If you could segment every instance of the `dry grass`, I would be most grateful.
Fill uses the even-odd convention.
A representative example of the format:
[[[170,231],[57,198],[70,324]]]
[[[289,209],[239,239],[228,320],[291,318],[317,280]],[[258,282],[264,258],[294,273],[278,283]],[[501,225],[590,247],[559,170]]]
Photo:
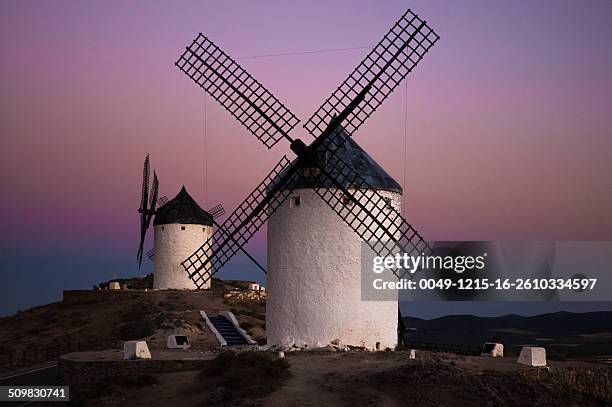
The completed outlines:
[[[79,385],[77,391],[71,391],[71,402],[75,405],[86,405],[90,403],[95,404],[107,398],[113,399],[117,400],[139,388],[150,387],[158,384],[158,378],[152,374],[148,374],[130,373],[132,374],[118,375],[103,378],[95,383]]]
[[[201,384],[205,392],[205,405],[209,406],[226,405],[248,405],[276,390],[290,377],[289,364],[285,359],[279,359],[270,353],[249,351],[238,353],[228,351],[221,353],[204,368],[200,374]]]
[[[230,303],[224,298],[225,303],[232,306],[231,311],[237,318],[242,328],[246,330],[249,335],[260,345],[265,345],[267,341],[265,333],[265,303],[259,303],[252,301],[243,301],[239,304],[235,303]]]
[[[612,368],[605,366],[599,366],[597,367],[578,367],[554,368],[550,371],[542,370],[525,370],[520,373],[522,377],[531,382],[560,389],[564,389],[569,397],[580,396],[587,396],[599,401],[606,405],[612,404]]]
[[[342,372],[335,372],[327,375],[318,381],[321,387],[336,394],[345,402],[352,405],[377,405],[385,401],[394,400],[391,405],[414,406],[433,406],[442,405],[465,406],[493,406],[497,407],[514,406],[604,406],[612,404],[611,369],[606,367],[586,369],[559,367],[549,371],[542,369],[529,369],[509,371],[492,370],[478,371],[461,366],[461,362],[449,361],[442,361],[436,358],[411,361],[391,368],[359,374],[349,374]]]

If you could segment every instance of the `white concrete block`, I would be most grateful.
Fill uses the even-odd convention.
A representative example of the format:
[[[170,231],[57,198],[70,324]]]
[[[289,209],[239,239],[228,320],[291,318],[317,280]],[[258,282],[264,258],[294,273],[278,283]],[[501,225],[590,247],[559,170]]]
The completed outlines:
[[[169,335],[167,338],[167,348],[170,349],[188,349],[190,348],[190,344],[187,336],[185,335]]]
[[[526,346],[521,349],[520,354],[517,360],[517,363],[529,366],[546,366],[546,353],[545,348],[539,347],[534,347]]]
[[[125,341],[124,344],[124,359],[130,360],[131,359],[151,359],[151,354],[148,348],[146,341]]]
[[[416,353],[415,349],[412,349],[410,350],[409,359],[416,359]]]
[[[120,284],[119,282],[113,281],[109,283],[108,289],[113,290],[119,290],[121,289]]]
[[[260,285],[256,283],[250,283],[248,286],[248,288],[249,290],[258,291],[260,290]]]
[[[503,357],[504,353],[504,348],[503,344],[490,342],[486,342],[483,346],[481,353],[481,356],[499,357]]]

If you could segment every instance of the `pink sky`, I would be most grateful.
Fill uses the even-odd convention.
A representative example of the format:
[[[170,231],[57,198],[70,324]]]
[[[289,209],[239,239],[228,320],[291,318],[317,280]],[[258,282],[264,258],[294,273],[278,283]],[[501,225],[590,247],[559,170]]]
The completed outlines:
[[[90,263],[116,256],[120,274],[137,274],[135,258],[138,241],[138,207],[142,162],[147,151],[160,178],[161,193],[172,198],[183,184],[205,208],[221,202],[230,212],[288,150],[284,143],[268,151],[209,98],[208,103],[208,199],[204,200],[204,93],[172,65],[182,50],[201,30],[233,57],[323,49],[374,45],[408,6],[425,19],[442,37],[408,80],[405,216],[427,239],[514,239],[587,240],[612,239],[612,49],[611,1],[564,1],[516,2],[474,1],[304,2],[173,2],[13,1],[0,3],[0,133],[2,137],[1,183],[4,197],[0,202],[3,230],[0,247],[19,252],[34,246],[86,257]],[[304,121],[367,53],[366,49],[354,51],[239,60],[241,64]],[[403,85],[354,137],[398,182],[403,183],[405,89]],[[261,260],[265,258],[265,243],[260,236],[251,248]]]

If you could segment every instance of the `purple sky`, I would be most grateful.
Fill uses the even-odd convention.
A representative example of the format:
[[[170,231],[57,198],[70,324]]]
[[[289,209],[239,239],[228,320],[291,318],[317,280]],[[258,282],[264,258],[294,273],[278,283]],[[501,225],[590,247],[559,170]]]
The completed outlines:
[[[399,182],[404,183],[404,100],[408,93],[404,216],[428,239],[487,240],[503,239],[612,240],[612,46],[612,1],[470,1],[302,2],[179,2],[7,1],[0,3],[0,132],[2,139],[0,178],[4,196],[0,202],[2,275],[8,277],[0,290],[0,315],[59,298],[62,288],[86,288],[107,278],[148,273],[150,262],[139,272],[134,261],[138,242],[138,209],[141,165],[147,151],[160,178],[161,193],[172,198],[183,184],[205,208],[221,203],[230,212],[289,148],[283,143],[268,151],[209,98],[207,105],[208,187],[204,189],[204,94],[173,65],[182,49],[201,31],[234,57],[374,45],[408,6],[429,22],[442,38],[408,79],[354,137]],[[238,60],[243,66],[304,121],[361,60],[368,50]],[[265,235],[261,235],[248,247],[260,259],[265,261]],[[234,267],[234,274],[247,276],[248,268]],[[248,265],[247,259],[238,258],[233,263]]]

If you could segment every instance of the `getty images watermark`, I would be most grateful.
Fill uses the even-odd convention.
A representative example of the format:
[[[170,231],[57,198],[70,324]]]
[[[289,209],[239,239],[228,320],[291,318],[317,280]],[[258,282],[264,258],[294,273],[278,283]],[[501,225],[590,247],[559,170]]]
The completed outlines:
[[[426,255],[423,253],[417,256],[410,255],[407,253],[398,253],[394,255],[385,257],[377,256],[373,257],[373,273],[380,274],[386,269],[398,271],[399,275],[406,274],[401,270],[414,274],[417,270],[430,269],[434,269],[449,270],[458,273],[476,269],[481,270],[485,268],[485,261],[487,254],[486,252],[479,256]]]
[[[400,252],[384,257],[377,256],[370,247],[377,245],[371,242],[362,244],[361,275],[362,301],[403,300],[487,300],[522,301],[612,301],[612,242],[435,242],[429,243],[433,250],[429,253],[411,254]]]

